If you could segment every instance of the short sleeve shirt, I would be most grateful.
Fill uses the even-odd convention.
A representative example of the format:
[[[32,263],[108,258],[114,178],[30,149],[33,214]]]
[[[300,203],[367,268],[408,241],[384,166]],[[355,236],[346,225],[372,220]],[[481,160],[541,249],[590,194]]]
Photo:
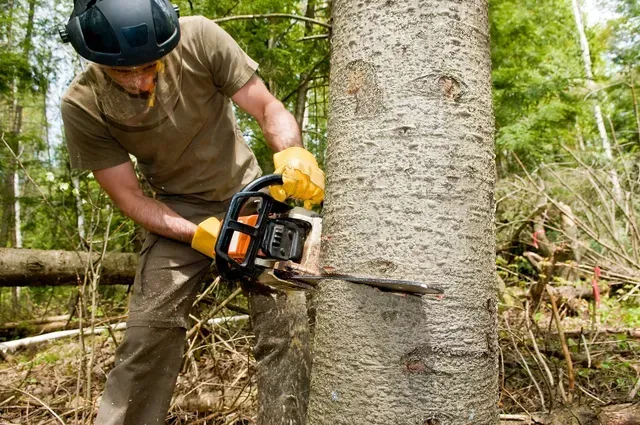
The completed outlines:
[[[245,142],[237,124],[230,98],[253,76],[258,66],[223,29],[205,17],[180,17],[181,36],[180,45],[169,54],[182,54],[182,84],[179,97],[173,112],[168,118],[148,126],[129,127],[107,120],[99,110],[86,71],[76,77],[61,99],[61,110],[71,165],[75,168],[93,170],[108,168],[129,161],[130,154],[136,157],[140,170],[157,193],[164,195],[183,195],[211,201],[221,201],[229,198],[261,173],[255,157]]]

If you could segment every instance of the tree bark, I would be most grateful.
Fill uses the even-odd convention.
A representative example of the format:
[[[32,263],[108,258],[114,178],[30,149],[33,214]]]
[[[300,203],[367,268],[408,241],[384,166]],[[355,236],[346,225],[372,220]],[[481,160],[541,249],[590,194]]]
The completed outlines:
[[[75,285],[82,283],[89,258],[89,254],[85,252],[0,248],[0,287],[59,285]],[[119,253],[108,253],[102,260],[102,271],[100,281],[101,285],[125,284],[129,285],[133,283],[138,258],[137,254]],[[90,260],[95,262],[99,260],[101,254],[93,253]]]
[[[6,247],[10,242],[13,234],[12,224],[14,224],[14,208],[15,196],[14,192],[15,188],[14,179],[15,175],[14,170],[14,159],[10,157],[8,160],[9,165],[5,170],[4,175],[2,193],[2,200],[0,204],[2,207],[2,213],[0,227],[0,247]],[[14,143],[14,137],[6,136],[7,142],[15,153],[17,154],[17,143]]]
[[[498,367],[497,324],[497,286],[495,276],[495,246],[493,222],[495,172],[487,1],[423,0],[407,2],[335,0],[331,69],[329,138],[327,157],[327,191],[324,209],[323,260],[325,270],[383,277],[412,279],[442,286],[446,295],[441,299],[390,294],[367,286],[337,282],[324,282],[318,291],[314,352],[308,424],[418,424],[422,425],[497,424]]]

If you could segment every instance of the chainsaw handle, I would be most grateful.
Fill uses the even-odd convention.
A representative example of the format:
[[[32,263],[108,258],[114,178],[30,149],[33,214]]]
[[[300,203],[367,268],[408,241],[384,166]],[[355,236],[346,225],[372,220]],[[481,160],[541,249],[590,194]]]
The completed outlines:
[[[268,193],[259,191],[271,185],[279,185],[283,184],[282,176],[278,174],[269,174],[255,180],[249,184],[241,191],[235,194],[232,198],[226,215],[221,226],[215,248],[216,264],[219,275],[228,280],[240,279],[247,276],[256,278],[262,270],[255,265],[255,260],[258,255],[270,215],[287,212],[291,207],[286,204],[277,201]],[[250,239],[245,258],[238,262],[230,256],[229,251],[235,233],[244,234]],[[254,226],[247,225],[240,220],[240,214],[245,203],[252,199],[260,199],[260,205],[257,212],[257,219]]]
[[[282,174],[268,174],[257,179],[247,185],[241,192],[252,192],[274,185],[282,185],[283,183]]]

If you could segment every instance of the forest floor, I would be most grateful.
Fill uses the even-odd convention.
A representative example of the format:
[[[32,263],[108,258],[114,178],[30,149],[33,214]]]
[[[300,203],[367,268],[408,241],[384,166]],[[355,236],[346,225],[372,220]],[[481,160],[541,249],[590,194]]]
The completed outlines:
[[[566,405],[594,407],[640,401],[640,340],[637,311],[622,307],[615,297],[603,299],[595,323],[590,312],[593,305],[582,299],[570,307],[560,304],[564,338],[572,359],[574,380],[570,379],[566,360],[556,326],[548,306],[543,305],[533,314],[529,328],[523,307],[503,305],[500,318],[500,387],[499,404],[502,414],[525,415],[560,409]],[[0,425],[55,424],[90,424],[97,410],[108,372],[113,365],[115,345],[123,336],[122,331],[92,337],[63,339],[20,350],[0,360]],[[172,425],[235,425],[255,423],[256,408],[254,366],[251,350],[253,339],[249,322],[242,321],[218,325],[203,331],[192,343],[185,358],[172,403],[168,423]],[[228,315],[238,314],[227,310]]]
[[[107,374],[113,365],[116,342],[121,342],[122,332],[84,337],[84,348],[78,337],[59,340],[20,350],[0,362],[0,425],[91,424],[98,409]],[[235,425],[255,423],[255,398],[254,363],[251,353],[253,339],[248,321],[216,325],[201,347],[193,347],[185,357],[171,404],[168,423],[173,425],[222,424]],[[88,374],[80,372],[92,370],[90,383],[87,378]]]

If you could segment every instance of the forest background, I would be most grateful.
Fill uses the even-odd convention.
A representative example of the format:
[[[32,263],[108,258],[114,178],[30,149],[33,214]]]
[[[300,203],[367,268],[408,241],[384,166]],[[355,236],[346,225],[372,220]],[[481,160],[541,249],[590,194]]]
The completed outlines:
[[[496,121],[496,157],[498,181],[496,191],[496,262],[500,291],[501,387],[500,406],[504,413],[541,412],[572,401],[600,405],[638,400],[640,367],[640,234],[637,218],[640,212],[640,114],[637,97],[640,69],[640,4],[633,0],[606,0],[585,6],[577,0],[490,0],[494,106]],[[143,232],[111,206],[90,173],[70,170],[58,106],[60,95],[83,65],[69,45],[60,44],[57,29],[68,17],[72,5],[70,0],[0,0],[0,209],[0,247],[103,252],[138,252]],[[327,140],[330,2],[281,0],[179,0],[182,15],[203,15],[217,20],[260,65],[259,74],[273,94],[295,115],[303,131],[305,146],[323,163]],[[26,415],[48,414],[46,407],[61,403],[60,413],[89,416],[101,386],[91,387],[93,367],[101,367],[94,382],[103,383],[112,347],[120,338],[113,332],[98,342],[102,358],[83,342],[70,353],[27,351],[3,361],[17,380],[12,388],[48,399]],[[66,314],[63,328],[77,328],[79,318],[91,318],[91,325],[123,320],[128,292],[127,286],[93,287],[85,282],[82,286],[0,287],[0,342],[42,331],[36,320]],[[193,365],[185,365],[184,387],[205,369],[220,383],[242,388],[231,395],[210,391],[221,416],[252,417],[250,330],[246,325],[231,325],[208,333],[194,332],[191,337],[226,341],[225,367],[196,366],[204,357],[193,351]],[[234,288],[217,283],[204,299],[208,317],[246,313],[246,303]],[[271,154],[255,121],[238,110],[238,123],[265,172],[273,171]],[[198,419],[205,395],[200,390],[172,403],[175,424]],[[20,393],[4,405],[0,386],[0,412],[15,419],[25,414]],[[55,363],[66,377],[36,376],[36,369]],[[66,397],[59,396],[58,389],[67,386]]]

